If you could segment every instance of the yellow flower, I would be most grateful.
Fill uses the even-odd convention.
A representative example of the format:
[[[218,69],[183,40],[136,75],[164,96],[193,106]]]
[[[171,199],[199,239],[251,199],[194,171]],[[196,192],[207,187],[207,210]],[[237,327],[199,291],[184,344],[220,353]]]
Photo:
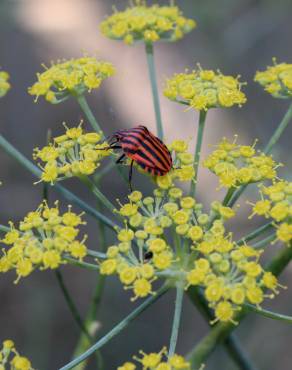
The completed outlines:
[[[63,101],[71,95],[82,95],[86,91],[90,92],[93,89],[99,88],[101,82],[115,73],[115,69],[111,63],[96,60],[96,58],[83,56],[85,57],[56,63],[51,65],[51,67],[45,67],[45,71],[37,74],[37,81],[28,90],[29,94],[36,96],[36,101],[39,96],[44,96],[46,100],[54,104]]]
[[[175,6],[160,6],[156,4],[151,6],[136,0],[136,4],[123,11],[117,11],[112,15],[106,18],[101,24],[101,32],[106,36],[115,40],[123,40],[126,44],[130,45],[137,41],[142,40],[147,43],[152,43],[159,40],[168,41],[175,41],[183,37],[187,33],[197,26],[194,20],[185,18],[179,8]]]
[[[11,340],[5,340],[2,344],[2,350],[0,347],[0,369],[3,370],[8,369],[8,365],[10,370],[33,370],[31,363],[29,359],[25,357],[20,355],[16,349],[13,341]]]
[[[53,184],[57,181],[75,176],[92,175],[99,166],[102,159],[111,154],[111,150],[101,150],[108,145],[105,143],[100,143],[103,135],[93,132],[85,133],[82,127],[82,122],[76,127],[69,128],[64,124],[66,130],[64,135],[54,138],[52,143],[40,149],[35,147],[33,155],[34,160],[40,160],[45,163],[38,166],[43,170],[41,180]]]
[[[11,223],[11,230],[6,233],[2,242],[6,244],[7,248],[3,250],[3,255],[0,259],[0,271],[5,272],[15,268],[17,276],[16,283],[22,277],[29,276],[37,267],[41,270],[50,268],[54,269],[66,262],[66,254],[81,261],[87,254],[87,249],[83,242],[87,239],[84,237],[82,243],[76,239],[79,231],[76,227],[84,223],[79,215],[72,212],[71,206],[68,207],[68,211],[61,215],[58,206],[58,202],[56,202],[54,207],[50,208],[46,202],[42,202],[35,211],[29,212],[21,222],[18,229]]]
[[[11,87],[10,83],[8,82],[9,78],[9,74],[8,73],[4,71],[0,71],[0,97],[3,97],[8,91]]]
[[[250,183],[261,182],[267,179],[268,180],[275,179],[277,175],[276,170],[280,165],[275,162],[272,157],[260,152],[256,153],[254,149],[255,143],[251,146],[244,146],[236,144],[236,137],[233,143],[228,141],[225,137],[217,145],[218,149],[214,150],[206,159],[203,163],[203,165],[212,171],[215,175],[219,177],[220,185],[227,188],[234,187]],[[229,149],[221,149],[225,147]]]
[[[232,107],[234,104],[240,106],[246,102],[246,98],[244,94],[241,90],[243,83],[239,83],[239,77],[235,78],[231,76],[226,76],[221,73],[208,70],[202,70],[199,65],[199,68],[189,73],[184,73],[176,74],[171,78],[167,80],[164,95],[171,100],[174,100],[189,105],[190,107],[200,111],[203,110],[207,111],[208,109],[216,107]]]
[[[254,80],[264,87],[264,89],[274,97],[279,98],[292,98],[292,64],[284,63],[277,64],[275,57],[273,60],[273,66],[268,66],[265,71],[257,72],[255,76]]]

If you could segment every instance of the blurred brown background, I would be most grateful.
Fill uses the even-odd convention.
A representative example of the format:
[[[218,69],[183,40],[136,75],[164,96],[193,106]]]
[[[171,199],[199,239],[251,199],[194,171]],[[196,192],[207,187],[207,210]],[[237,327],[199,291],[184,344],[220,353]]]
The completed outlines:
[[[0,0],[0,66],[11,74],[12,90],[0,102],[0,117],[1,133],[31,159],[32,147],[45,145],[48,128],[56,135],[62,131],[62,121],[75,126],[83,116],[73,99],[54,107],[41,99],[36,105],[26,89],[35,81],[35,73],[41,70],[40,63],[62,58],[78,57],[87,52],[113,62],[117,69],[117,75],[105,82],[101,89],[88,96],[91,106],[107,135],[119,128],[142,124],[154,129],[155,124],[143,46],[130,47],[107,39],[100,34],[98,25],[105,15],[110,14],[113,3],[122,10],[127,1],[85,0]],[[248,103],[242,109],[214,110],[209,114],[203,154],[207,154],[211,149],[206,143],[215,143],[225,134],[228,138],[239,133],[241,143],[251,144],[256,136],[260,145],[264,145],[287,109],[288,102],[273,99],[252,81],[256,70],[265,68],[275,55],[279,61],[292,62],[291,36],[292,32],[291,14],[292,6],[291,0],[203,0],[176,0],[186,15],[195,19],[199,27],[181,41],[174,44],[158,44],[155,48],[160,88],[165,77],[201,62],[203,67],[218,69],[227,74],[241,75],[248,84],[244,90],[248,96]],[[36,369],[54,370],[69,361],[79,335],[78,330],[68,310],[52,272],[35,272],[31,277],[23,279],[17,286],[13,284],[13,273],[0,275],[0,340],[10,337],[15,340],[20,351],[31,358]],[[168,343],[173,310],[174,296],[169,294],[148,310],[126,330],[102,349],[107,370],[113,369],[142,348],[146,351],[157,350]],[[238,328],[237,333],[252,358],[262,370],[291,370],[292,356],[291,352],[292,328],[286,324],[252,316]],[[5,223],[11,219],[17,221],[41,201],[41,186],[32,186],[34,178],[4,153],[0,152],[1,179],[3,184],[0,190],[0,222]],[[132,309],[128,293],[123,291],[115,278],[109,278],[98,316],[101,326],[99,336],[103,335]],[[192,111],[184,112],[182,107],[168,101],[161,95],[162,113],[168,142],[174,138],[188,138],[196,133],[196,116]],[[184,354],[207,332],[207,326],[193,308],[186,298],[177,352]],[[86,312],[96,277],[94,273],[64,266],[64,276],[82,314]],[[200,174],[199,198],[207,203],[222,194],[213,192],[217,184],[213,176],[202,170]],[[289,178],[291,171],[289,152],[291,145],[291,128],[281,140],[275,152],[275,157],[287,163],[281,173]],[[125,197],[128,188],[118,180],[113,181],[110,173],[103,181],[102,188],[112,200]],[[208,363],[207,370],[234,370],[236,368],[219,347]],[[292,314],[291,286],[273,302],[266,302],[265,307]],[[247,208],[243,199],[241,203],[241,219],[233,227],[238,234],[242,234],[258,221],[247,222],[245,212]],[[68,181],[67,186],[94,206],[94,200],[77,181]],[[98,249],[98,238],[95,221],[88,218],[89,247]],[[292,274],[290,266],[280,279],[283,284],[292,285]],[[148,191],[139,176],[134,174],[135,187]]]

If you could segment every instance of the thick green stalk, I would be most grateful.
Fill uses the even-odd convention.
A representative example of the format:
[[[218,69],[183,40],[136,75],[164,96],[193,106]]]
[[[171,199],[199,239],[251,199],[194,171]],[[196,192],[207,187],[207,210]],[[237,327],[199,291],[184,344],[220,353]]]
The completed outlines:
[[[268,143],[264,149],[264,153],[266,154],[270,154],[271,151],[275,145],[278,141],[281,136],[288,125],[292,118],[292,103],[291,103],[288,109],[281,122],[273,134]]]
[[[287,322],[287,323],[292,324],[292,316],[289,316],[277,313],[267,310],[261,308],[257,308],[256,306],[250,304],[246,304],[244,305],[247,309],[247,310],[261,315],[265,317],[270,318],[276,320]]]
[[[194,349],[191,353],[189,357],[192,364],[194,370],[198,368],[200,364],[204,363],[209,356],[214,350],[216,348],[217,344],[225,340],[230,333],[237,327],[231,323],[218,323],[199,343]],[[292,258],[292,249],[290,245],[290,248],[286,247],[282,250],[275,256],[271,262],[265,269],[267,271],[271,271],[277,277],[285,268],[289,263]],[[239,322],[243,319],[247,312],[247,308],[243,308],[239,314],[235,317],[235,321]]]
[[[98,211],[87,204],[79,198],[73,193],[68,190],[59,184],[55,184],[54,187],[66,200],[73,203],[78,206],[88,214],[94,218],[102,222],[111,229],[115,230],[116,224],[108,218]],[[42,177],[41,176],[41,170],[30,161],[21,153],[13,146],[0,134],[0,147],[8,154],[13,158],[21,165],[38,178]]]
[[[145,300],[142,304],[135,309],[109,332],[85,352],[69,363],[59,369],[60,370],[68,370],[73,368],[81,362],[83,361],[91,355],[98,349],[102,347],[123,330],[137,317],[146,309],[151,305],[166,292],[169,288],[168,286],[164,286],[158,290],[155,295],[153,295]]]
[[[146,43],[145,46],[148,68],[149,76],[151,84],[152,95],[156,121],[157,134],[159,138],[163,140],[163,127],[162,123],[160,107],[158,90],[157,85],[157,81],[154,62],[154,53],[153,44],[151,43]]]
[[[257,370],[257,369],[256,365],[252,363],[250,359],[244,351],[240,344],[239,340],[238,339],[234,334],[230,334],[225,340],[224,342],[224,346],[228,353],[240,370]]]
[[[177,285],[176,290],[175,309],[173,322],[171,335],[169,348],[168,357],[170,357],[174,355],[176,347],[178,336],[180,321],[181,319],[182,307],[184,292],[184,287],[181,285]]]
[[[95,131],[99,133],[101,132],[103,135],[103,133],[100,126],[97,121],[90,108],[84,95],[77,95],[76,98],[80,106],[89,122],[93,129]]]
[[[199,121],[197,135],[197,136],[194,159],[194,170],[195,172],[193,182],[192,180],[191,186],[190,195],[194,197],[195,196],[197,179],[199,166],[201,151],[202,144],[204,131],[207,112],[205,110],[201,110],[199,116]]]

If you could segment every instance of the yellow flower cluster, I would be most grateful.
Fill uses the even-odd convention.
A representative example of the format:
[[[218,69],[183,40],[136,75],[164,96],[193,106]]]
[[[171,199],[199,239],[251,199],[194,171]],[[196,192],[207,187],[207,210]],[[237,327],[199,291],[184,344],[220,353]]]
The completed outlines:
[[[110,155],[111,150],[101,150],[108,146],[106,142],[101,142],[102,135],[94,132],[85,133],[81,126],[82,122],[78,127],[69,128],[64,125],[66,130],[65,134],[54,138],[52,143],[40,149],[35,147],[33,156],[34,160],[40,160],[45,164],[44,166],[40,165],[42,172],[41,180],[52,184],[57,181],[74,176],[87,175],[93,174],[100,164],[99,163],[103,158]]]
[[[202,204],[197,204],[194,198],[183,195],[182,190],[174,186],[168,189],[158,188],[154,190],[154,196],[143,197],[141,192],[135,191],[128,196],[129,202],[121,206],[117,212],[125,219],[125,228],[118,231],[118,244],[109,247],[107,253],[107,259],[100,263],[100,273],[106,275],[118,275],[119,279],[126,289],[132,289],[134,294],[133,300],[145,297],[152,293],[152,283],[159,277],[177,275],[184,279],[182,267],[185,263],[184,258],[188,258],[187,250],[183,257],[178,251],[173,249],[172,243],[168,243],[164,235],[168,228],[172,228],[186,246],[192,241],[200,237],[203,232],[202,227],[195,224],[206,225],[209,221],[209,216],[202,213]],[[231,218],[235,213],[228,207],[218,207],[218,217]]]
[[[267,288],[276,293],[279,285],[275,276],[269,272],[265,272],[258,262],[259,257],[262,251],[247,245],[238,246],[232,240],[232,234],[225,235],[225,229],[222,220],[216,220],[211,228],[203,233],[202,231],[195,233],[194,243],[191,249],[200,254],[191,262],[194,267],[186,273],[187,286],[199,286],[204,288],[204,295],[209,304],[214,310],[215,318],[212,323],[219,321],[224,322],[231,322],[235,323],[234,318],[235,314],[245,302],[257,305],[260,305],[266,296],[272,298],[275,294],[265,295],[264,292]],[[215,202],[215,209],[219,206]]]
[[[211,70],[204,70],[199,66],[199,70],[194,70],[190,72],[176,74],[171,78],[166,81],[166,86],[164,90],[164,94],[167,98],[189,106],[189,107],[200,111],[203,110],[207,111],[208,109],[216,107],[228,108],[234,105],[240,106],[246,102],[246,96],[241,90],[243,83],[239,82],[239,76],[235,78],[231,76],[224,76],[220,71],[215,72]]]
[[[3,370],[33,370],[31,363],[27,357],[21,356],[20,355],[16,350],[14,342],[8,339],[2,342],[2,348],[0,351],[0,369]]]
[[[168,189],[174,186],[174,181],[176,180],[181,182],[185,182],[193,180],[195,174],[193,166],[193,156],[188,150],[188,142],[183,140],[174,140],[168,148],[172,154],[173,162],[173,167],[171,171],[164,176],[156,176],[156,182],[159,188],[164,189]]]
[[[0,71],[0,97],[3,97],[7,92],[10,88],[11,86],[9,82],[8,83],[9,78],[9,74],[8,73],[4,71]]]
[[[261,152],[255,150],[255,142],[252,146],[236,144],[236,138],[233,142],[229,141],[225,138],[223,138],[216,148],[207,158],[203,163],[203,165],[219,177],[220,186],[228,188],[239,186],[243,184],[253,183],[266,180],[272,180],[276,178],[276,168],[281,165],[278,164],[273,160],[271,156],[268,156]]]
[[[291,204],[292,196],[292,182],[281,180],[274,182],[271,186],[261,186],[260,190],[261,199],[254,204],[250,203],[253,207],[252,213],[250,218],[256,215],[262,216],[273,219],[276,230],[276,235],[277,239],[285,243],[289,243],[292,239],[292,202]]]
[[[265,71],[258,71],[255,76],[254,80],[262,85],[266,91],[276,98],[292,98],[292,64],[283,63],[277,64],[275,59],[273,59],[274,66],[268,66]]]
[[[187,362],[183,356],[175,354],[167,358],[167,351],[165,347],[158,353],[151,353],[147,354],[141,350],[140,353],[141,357],[133,356],[135,361],[141,364],[143,370],[190,370],[191,366],[189,362]],[[137,368],[136,364],[132,362],[127,362],[120,366],[116,370],[136,370]]]
[[[127,44],[131,44],[136,41],[142,40],[147,43],[152,43],[159,40],[168,41],[175,41],[182,38],[187,33],[197,26],[194,20],[185,18],[179,8],[175,6],[160,6],[156,4],[148,7],[145,1],[142,2],[137,0],[135,6],[130,7],[123,11],[115,11],[115,13],[104,20],[101,24],[101,32],[106,36],[112,39],[118,40],[122,40]]]
[[[29,212],[16,229],[12,223],[10,224],[11,230],[7,232],[2,240],[6,247],[2,249],[2,256],[0,259],[0,272],[6,272],[10,270],[15,269],[17,276],[16,283],[21,277],[25,277],[32,273],[34,269],[39,268],[40,270],[49,269],[56,269],[62,264],[66,264],[66,256],[81,260],[87,255],[87,249],[84,243],[87,237],[83,237],[82,241],[76,240],[79,233],[78,225],[85,224],[80,215],[73,213],[70,205],[67,212],[60,214],[57,201],[54,207],[50,208],[45,201],[34,211]]]
[[[172,187],[166,190],[160,189],[155,189],[153,197],[143,197],[141,192],[135,191],[128,196],[129,202],[121,206],[118,212],[125,220],[126,227],[118,231],[117,236],[119,243],[108,248],[107,255],[107,259],[100,263],[100,273],[106,275],[118,275],[119,279],[126,289],[132,289],[134,294],[132,300],[145,297],[152,293],[152,283],[160,276],[170,273],[177,273],[180,269],[180,259],[176,257],[175,252],[165,238],[164,234],[168,228],[173,227],[182,235],[187,233],[194,209],[201,208],[192,197],[183,197],[181,188]]]
[[[60,61],[48,68],[44,66],[45,71],[37,74],[37,81],[28,90],[29,94],[36,96],[36,101],[39,96],[44,96],[46,100],[52,103],[58,103],[73,95],[77,96],[82,94],[86,91],[90,92],[91,90],[99,88],[103,80],[114,74],[115,70],[111,63],[100,61],[93,57],[82,57],[82,58],[65,61]]]

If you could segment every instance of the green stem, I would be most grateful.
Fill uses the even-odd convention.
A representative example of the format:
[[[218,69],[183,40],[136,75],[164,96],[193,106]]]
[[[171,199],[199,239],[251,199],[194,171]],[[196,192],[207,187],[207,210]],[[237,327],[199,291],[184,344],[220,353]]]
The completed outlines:
[[[229,188],[222,202],[223,207],[224,206],[226,206],[230,203],[229,202],[233,195],[236,190],[236,188],[234,187],[230,187],[232,188]]]
[[[170,342],[168,356],[169,357],[173,356],[175,352],[178,336],[180,322],[182,310],[182,305],[184,293],[184,289],[182,285],[178,285],[176,289],[175,309],[172,328]]]
[[[264,153],[267,154],[269,154],[275,145],[278,141],[284,131],[288,125],[292,118],[292,102],[282,120],[270,139],[268,143],[264,149]]]
[[[107,255],[105,253],[96,251],[89,249],[87,249],[87,254],[88,256],[96,258],[105,259],[107,258]]]
[[[85,321],[85,325],[88,330],[92,330],[94,328],[98,328],[97,321],[97,315],[98,307],[101,301],[102,294],[104,289],[105,281],[105,275],[98,274],[97,280],[93,296],[89,308],[87,312]],[[92,343],[88,342],[86,336],[81,332],[73,357],[78,356],[88,349]],[[104,225],[100,221],[98,224],[99,244],[101,247],[101,251],[104,252],[106,251],[106,237]],[[104,363],[102,355],[98,350],[98,370],[104,370]],[[87,363],[87,359],[77,366],[75,370],[80,370],[85,368]],[[102,207],[101,203],[97,201],[97,207]],[[103,254],[106,256],[103,252],[98,254]]]
[[[88,339],[90,341],[92,341],[92,338],[84,324],[82,319],[74,302],[71,297],[69,292],[64,282],[63,277],[60,271],[56,269],[55,273],[58,283],[65,299],[68,307],[76,323],[81,330]]]
[[[244,306],[250,311],[261,315],[265,317],[277,320],[286,322],[290,324],[292,324],[292,316],[289,316],[281,314],[275,313],[271,311],[260,308],[257,308],[256,306],[249,304],[246,303]]]
[[[107,198],[98,188],[87,176],[79,176],[80,179],[88,188],[94,195],[100,203],[102,203],[109,211],[113,212],[115,209],[114,205],[110,202]]]
[[[245,236],[235,243],[238,245],[242,245],[256,238],[263,233],[271,228],[273,228],[273,224],[274,223],[271,222],[267,223],[254,230],[250,233]]]
[[[151,305],[166,292],[169,288],[168,286],[164,286],[158,290],[155,295],[152,296],[147,299],[139,306],[135,309],[126,317],[109,332],[85,352],[69,363],[59,369],[60,370],[68,370],[73,368],[81,362],[83,361],[91,355],[98,349],[102,347],[123,330],[137,317],[147,308]]]
[[[232,359],[237,364],[239,369],[244,370],[257,370],[257,368],[251,361],[246,354],[241,346],[239,341],[237,337],[235,335],[231,334],[225,339],[224,344],[224,346]]]
[[[198,171],[200,159],[203,137],[207,113],[205,110],[201,110],[199,116],[199,122],[197,134],[197,138],[195,151],[194,160],[194,170],[195,172],[193,181],[191,185],[190,195],[194,197],[195,196],[197,181]]]
[[[73,203],[78,206],[88,214],[94,218],[102,222],[111,229],[115,230],[116,224],[108,218],[90,206],[79,198],[73,193],[68,190],[59,184],[55,184],[54,187],[66,200]],[[13,146],[0,134],[0,147],[8,154],[13,158],[21,165],[35,176],[40,179],[42,173],[41,170],[30,161],[21,153]]]
[[[99,133],[103,133],[100,126],[97,121],[90,108],[84,95],[78,95],[76,98],[80,106],[89,122],[93,129],[95,131]]]
[[[198,368],[198,366],[204,362],[214,350],[216,348],[217,344],[225,340],[230,333],[237,327],[231,323],[218,323],[199,343],[194,349],[191,353],[189,357],[193,366],[194,370]],[[285,268],[289,263],[292,257],[292,249],[290,245],[290,248],[286,247],[277,254],[270,263],[265,270],[270,271],[277,277]],[[243,307],[240,313],[235,317],[235,321],[240,322],[245,316],[247,312],[247,309]]]
[[[151,84],[152,95],[154,108],[155,112],[156,122],[157,134],[159,138],[163,140],[163,127],[162,123],[160,107],[158,90],[157,85],[157,81],[154,62],[154,53],[153,44],[151,43],[146,43],[145,46],[147,60],[149,76]]]
[[[0,225],[0,231],[7,233],[7,232],[11,231],[10,227],[4,225]]]
[[[99,271],[99,266],[90,263],[79,261],[70,257],[71,256],[64,256],[64,259],[69,263],[72,265],[90,270],[97,271]]]
[[[266,246],[271,243],[271,242],[275,240],[275,233],[272,233],[272,234],[261,240],[255,243],[254,243],[252,247],[256,249],[258,249],[262,247]]]

